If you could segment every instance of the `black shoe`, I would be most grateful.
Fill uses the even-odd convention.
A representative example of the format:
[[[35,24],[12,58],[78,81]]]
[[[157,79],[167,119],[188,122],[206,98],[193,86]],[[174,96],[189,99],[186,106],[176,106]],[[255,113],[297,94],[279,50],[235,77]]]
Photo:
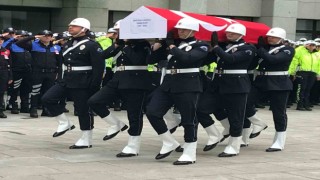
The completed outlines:
[[[73,145],[68,148],[70,149],[79,149],[92,148],[92,145],[86,146],[81,146]]]
[[[228,135],[224,135],[224,137],[219,141],[222,142],[230,136],[230,134],[226,134]]]
[[[37,109],[35,108],[31,108],[30,113],[30,117],[37,118],[38,118],[38,116]]]
[[[53,135],[53,137],[57,137],[62,135],[66,133],[67,131],[72,130],[76,127],[73,125],[71,127],[61,132],[55,132]]]
[[[186,165],[193,164],[196,162],[194,161],[176,161],[172,163],[174,164],[172,165]]]
[[[305,108],[301,107],[297,107],[296,110],[305,111]]]
[[[275,148],[269,148],[265,150],[267,151],[265,152],[274,152],[281,151],[281,149]]]
[[[165,158],[170,155],[173,151],[173,150],[164,154],[160,154],[160,153],[154,158],[157,159],[157,160]],[[180,150],[181,148],[181,146],[178,146],[175,150],[175,151],[179,152],[176,150]]]
[[[121,111],[121,108],[119,107],[114,107],[114,111]]]
[[[126,153],[120,152],[122,153],[119,153],[115,156],[119,158],[126,157],[131,157],[138,156],[138,154]]]
[[[69,110],[66,108],[64,108],[63,112],[65,113],[69,113]]]
[[[19,112],[20,112],[18,108],[12,108],[11,110],[11,114],[19,114]]]
[[[105,141],[113,138],[121,131],[125,131],[128,127],[126,124],[121,130],[114,133],[110,135],[106,135],[103,139]]]
[[[256,133],[251,133],[249,137],[251,139],[256,137],[259,136],[262,131],[268,128],[268,127],[267,125],[264,129]]]
[[[178,126],[177,126],[173,127],[173,128],[169,130],[172,135],[176,130]]]
[[[219,154],[218,157],[230,157],[237,156],[237,154],[230,154],[223,152]]]
[[[203,151],[207,151],[211,150],[215,148],[219,142],[215,143],[211,145],[207,145],[204,147]]]
[[[4,111],[0,111],[0,118],[7,118],[7,116],[2,112]]]
[[[248,147],[250,145],[248,144],[241,144],[240,147]]]

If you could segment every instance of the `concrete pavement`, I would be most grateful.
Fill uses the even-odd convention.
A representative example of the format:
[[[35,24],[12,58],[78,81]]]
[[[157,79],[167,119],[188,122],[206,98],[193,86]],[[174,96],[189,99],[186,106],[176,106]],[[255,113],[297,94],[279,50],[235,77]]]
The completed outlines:
[[[154,159],[161,147],[161,142],[145,117],[141,148],[139,156],[130,158],[116,158],[115,155],[120,152],[127,142],[128,136],[126,132],[121,133],[113,139],[108,141],[103,141],[107,125],[100,118],[96,117],[93,139],[93,148],[80,150],[72,150],[68,149],[80,136],[80,132],[77,117],[73,116],[73,112],[66,113],[76,125],[75,129],[58,138],[51,138],[58,125],[54,118],[42,117],[35,119],[30,119],[28,114],[11,115],[7,110],[8,119],[0,119],[0,180],[71,180],[75,179],[106,180],[137,180],[143,179],[180,180],[184,179],[193,180],[211,179],[220,180],[247,180],[251,179],[266,180],[301,180],[320,179],[320,146],[319,142],[320,132],[320,106],[316,106],[312,112],[295,111],[293,106],[288,112],[289,117],[287,140],[285,150],[281,152],[268,153],[264,150],[271,145],[274,133],[274,128],[271,111],[264,109],[259,110],[258,115],[268,123],[269,128],[262,132],[260,136],[252,140],[249,146],[241,149],[240,155],[232,158],[218,158],[217,155],[222,152],[227,142],[225,141],[209,152],[203,152],[202,150],[208,139],[203,128],[199,126],[199,136],[197,154],[197,161],[194,165],[182,166],[175,166],[171,164],[180,157],[180,153],[174,152],[166,159],[158,161]],[[179,128],[174,135],[179,142],[183,142],[183,129]],[[114,112],[119,117],[127,123],[126,111]],[[221,124],[217,122],[218,129],[222,130]],[[68,103],[68,109],[73,110],[72,105]]]

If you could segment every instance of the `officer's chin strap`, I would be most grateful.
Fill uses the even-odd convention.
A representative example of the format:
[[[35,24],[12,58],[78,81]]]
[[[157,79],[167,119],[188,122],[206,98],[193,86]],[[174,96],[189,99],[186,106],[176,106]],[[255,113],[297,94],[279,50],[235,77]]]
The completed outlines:
[[[280,44],[283,40],[284,39],[280,39],[276,44]]]
[[[87,29],[86,28],[82,28],[77,34],[72,37],[77,37],[83,32]]]
[[[191,30],[187,36],[186,38],[183,39],[188,39],[193,31]]]
[[[242,35],[237,39],[234,41],[238,42],[241,38],[242,40],[243,35]]]

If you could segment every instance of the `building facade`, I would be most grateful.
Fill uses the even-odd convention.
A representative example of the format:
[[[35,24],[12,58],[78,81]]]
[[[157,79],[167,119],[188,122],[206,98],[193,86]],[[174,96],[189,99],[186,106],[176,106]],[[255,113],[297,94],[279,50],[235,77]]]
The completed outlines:
[[[73,19],[77,17],[83,17],[88,18],[91,22],[93,31],[104,31],[119,19],[123,18],[141,6],[151,6],[204,14],[265,23],[269,26],[273,27],[277,26],[286,29],[288,34],[288,39],[296,40],[302,37],[309,39],[320,37],[320,11],[317,10],[320,8],[320,0],[0,0],[0,28],[2,29],[11,26],[17,29],[24,29],[35,33],[44,29],[49,29],[55,32],[61,32],[67,30],[67,24]]]

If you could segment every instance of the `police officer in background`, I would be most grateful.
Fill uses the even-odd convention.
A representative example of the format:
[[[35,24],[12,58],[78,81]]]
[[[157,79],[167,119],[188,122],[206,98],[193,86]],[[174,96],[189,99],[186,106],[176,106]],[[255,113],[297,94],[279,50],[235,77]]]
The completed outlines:
[[[90,39],[86,34],[89,29],[90,31],[90,22],[84,18],[76,18],[70,22],[68,30],[72,37],[65,45],[62,50],[63,60],[62,70],[57,84],[52,87],[43,95],[42,100],[43,104],[56,119],[59,124],[57,130],[53,135],[54,138],[62,135],[69,130],[76,128],[63,112],[64,110],[64,104],[59,103],[64,100],[69,96],[74,102],[75,109],[78,113],[79,122],[82,135],[78,141],[73,145],[68,148],[73,149],[92,148],[92,132],[94,121],[92,113],[90,113],[87,101],[91,95],[100,89],[100,86],[104,69],[104,61],[101,55],[102,50],[99,44]]]
[[[259,66],[258,70],[261,74],[256,77],[254,84],[256,87],[263,91],[267,91],[268,95],[270,98],[270,107],[272,111],[276,132],[274,138],[272,146],[265,151],[269,152],[280,151],[284,149],[286,137],[287,120],[286,107],[287,102],[289,93],[292,89],[292,83],[288,75],[288,71],[290,63],[294,55],[294,50],[292,47],[283,45],[282,40],[286,38],[286,31],[281,28],[276,27],[269,30],[266,35],[267,39],[268,45],[265,45],[263,37],[259,37],[259,48],[257,52],[258,56],[257,61],[259,62]]]
[[[25,113],[29,113],[29,103],[30,97],[32,76],[31,69],[31,62],[32,60],[31,53],[27,50],[17,45],[16,42],[28,36],[28,32],[24,30],[17,30],[14,38],[9,39],[7,47],[11,50],[12,65],[13,77],[13,82],[11,85],[12,91],[11,96],[9,102],[12,106],[11,113],[14,114],[19,114],[19,112]],[[17,100],[18,95],[20,95],[21,102],[20,111],[18,107]]]
[[[0,46],[6,48],[8,49],[9,48],[8,46],[10,42],[14,39],[15,33],[15,29],[11,27],[9,27],[2,30],[3,35],[2,33],[2,35],[4,39],[4,41],[2,45]],[[5,109],[10,110],[12,109],[12,104],[9,103],[9,101],[13,88],[12,90],[12,86],[9,86],[7,89],[7,100]],[[5,106],[5,103],[4,103],[2,104],[1,105],[1,106]]]
[[[181,44],[168,44],[164,41],[161,43],[155,43],[153,46],[153,50],[149,61],[150,64],[158,62],[168,55],[166,49],[168,46],[169,52],[167,69],[162,84],[153,93],[152,99],[148,105],[146,114],[152,126],[160,137],[163,143],[162,147],[159,153],[155,158],[158,159],[162,159],[170,155],[170,153],[180,146],[169,131],[164,121],[163,117],[172,106],[174,104],[180,110],[181,116],[181,124],[184,128],[184,139],[185,141],[183,153],[178,160],[173,163],[175,165],[185,165],[195,163],[196,159],[197,137],[197,126],[198,122],[196,116],[196,109],[199,96],[202,91],[202,86],[200,76],[200,67],[207,56],[208,50],[208,44],[195,39],[194,35],[199,29],[199,23],[189,18],[183,18],[174,26],[177,29]]]
[[[16,45],[25,49],[31,52],[33,59],[31,63],[32,71],[32,83],[31,102],[30,117],[36,118],[38,117],[37,108],[39,103],[39,99],[40,93],[45,93],[48,89],[54,85],[57,75],[58,68],[61,63],[61,58],[59,54],[61,48],[57,45],[53,45],[52,40],[53,32],[46,30],[39,32],[36,36],[32,36],[24,38],[16,42]],[[41,115],[46,117],[48,114],[45,108],[44,108]]]
[[[108,130],[107,134],[104,138],[104,140],[108,140],[116,136],[121,131],[123,131],[128,128],[124,123],[111,114],[106,106],[113,102],[115,98],[120,96],[128,104],[127,111],[127,115],[130,126],[128,130],[129,138],[128,143],[121,152],[116,155],[118,157],[128,157],[137,156],[139,153],[141,141],[141,135],[143,124],[143,108],[146,95],[151,88],[151,78],[147,70],[147,58],[150,54],[150,45],[148,41],[141,39],[130,39],[125,42],[122,40],[117,39],[115,43],[104,51],[104,58],[114,57],[116,61],[116,71],[112,79],[98,92],[89,99],[88,103],[95,113],[96,113],[111,126]],[[117,22],[113,28],[119,30],[121,27],[121,23]]]
[[[242,38],[246,35],[246,27],[241,24],[230,24],[225,31],[228,42],[225,46],[219,47],[216,32],[213,31],[211,43],[212,47],[211,56],[217,56],[217,70],[213,80],[208,87],[208,91],[204,93],[199,102],[199,106],[197,112],[198,119],[201,124],[211,124],[207,122],[213,121],[209,115],[211,109],[212,112],[217,112],[218,108],[226,110],[228,119],[230,124],[230,136],[229,141],[224,151],[217,156],[222,157],[230,157],[238,155],[240,151],[241,138],[243,125],[245,116],[245,112],[247,97],[251,87],[251,85],[247,71],[248,68],[255,55],[256,48],[250,44],[246,44]],[[213,126],[213,122],[211,122],[212,125],[206,127],[204,126],[210,138],[215,137],[219,134]]]
[[[1,34],[0,36],[0,104],[3,104],[4,98],[4,92],[6,91],[8,84],[11,84],[12,82],[11,60],[10,55],[10,51],[2,47],[4,40],[4,38]],[[0,118],[7,118],[7,116],[2,112],[5,110],[4,107],[1,107],[0,112]]]

